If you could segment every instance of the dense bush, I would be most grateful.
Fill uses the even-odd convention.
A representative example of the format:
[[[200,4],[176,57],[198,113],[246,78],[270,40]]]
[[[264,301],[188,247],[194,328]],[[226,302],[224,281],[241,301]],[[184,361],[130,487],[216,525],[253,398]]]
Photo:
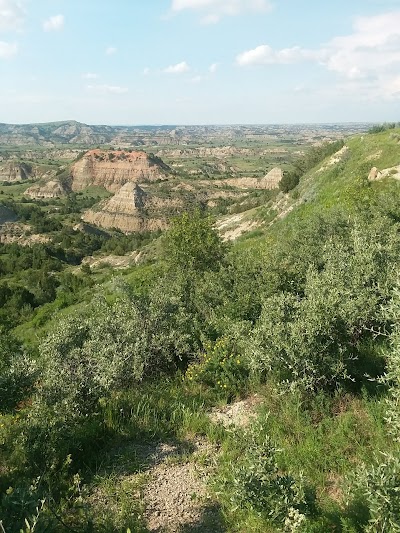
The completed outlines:
[[[39,349],[44,370],[41,377],[29,416],[26,434],[25,447],[33,462],[39,465],[61,460],[69,453],[74,453],[101,433],[101,423],[99,417],[102,399],[109,397],[116,391],[135,386],[144,379],[176,370],[183,360],[193,356],[199,349],[193,329],[193,320],[178,297],[167,290],[154,293],[146,303],[138,301],[130,296],[128,288],[116,287],[118,298],[109,304],[103,297],[97,297],[83,314],[67,318],[52,330]]]
[[[311,266],[306,276],[303,293],[285,291],[275,294],[265,299],[260,318],[248,343],[248,353],[253,368],[265,374],[273,374],[281,381],[287,381],[306,389],[333,387],[357,374],[359,378],[366,370],[363,366],[363,342],[371,336],[371,331],[385,323],[380,307],[389,300],[394,280],[394,269],[399,251],[399,240],[394,227],[390,233],[383,232],[385,226],[378,221],[367,233],[355,224],[344,239],[333,239],[324,246],[321,269]]]
[[[300,180],[300,173],[294,170],[292,171],[285,171],[282,178],[279,183],[279,188],[283,193],[287,193],[293,189],[297,186]]]
[[[400,123],[396,123],[394,122],[392,123],[386,123],[372,126],[368,131],[369,134],[375,134],[384,132],[391,129],[395,129],[396,127],[400,127]]]
[[[367,533],[382,532],[400,532],[400,449],[397,443],[391,452],[381,452],[370,465],[362,464],[348,477],[347,498],[347,511],[352,518],[352,522],[357,524],[358,529]],[[399,348],[400,344],[400,292],[397,285],[394,290],[392,299],[386,310],[386,315],[388,319],[388,329],[391,330],[390,343],[385,350],[387,365],[387,371],[381,379],[389,389],[389,394],[387,398],[387,428],[397,442],[400,440],[400,356]]]
[[[394,533],[400,531],[400,458],[389,454],[382,454],[381,458],[377,458],[376,464],[369,467],[363,465],[359,466],[355,474],[350,477],[350,485],[348,493],[348,506],[349,512],[359,516],[357,523],[359,530],[369,533]]]
[[[387,371],[385,377],[385,381],[389,388],[387,421],[389,429],[396,440],[400,442],[400,289],[397,285],[393,293],[393,298],[387,310],[388,318],[392,327],[391,340],[390,345],[386,352],[387,366]]]
[[[296,478],[289,473],[282,471],[277,461],[279,451],[266,433],[264,424],[257,423],[243,433],[236,436],[237,441],[242,443],[243,447],[242,454],[226,464],[218,481],[218,490],[223,490],[228,499],[227,504],[233,512],[239,509],[248,509],[254,511],[280,530],[296,531],[304,521],[312,503],[308,497],[304,481],[300,476]]]
[[[164,255],[171,269],[178,269],[184,272],[188,270],[191,274],[193,271],[202,272],[208,270],[218,270],[226,251],[226,246],[220,238],[217,232],[213,227],[211,219],[206,217],[199,209],[189,213],[185,213],[174,220],[166,236],[164,243]]]
[[[22,401],[28,397],[33,388],[34,381],[37,375],[37,366],[20,345],[11,335],[0,330],[0,413],[6,412],[16,407]]]
[[[189,367],[185,376],[189,382],[193,382],[202,383],[220,392],[227,397],[233,397],[247,386],[249,374],[246,362],[229,339],[225,338],[221,338],[214,343],[206,343],[205,351],[201,356],[200,360]]]

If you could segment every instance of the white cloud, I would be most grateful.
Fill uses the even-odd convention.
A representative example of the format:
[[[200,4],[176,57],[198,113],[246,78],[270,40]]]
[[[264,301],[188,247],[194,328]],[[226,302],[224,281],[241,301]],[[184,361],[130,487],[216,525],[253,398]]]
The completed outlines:
[[[385,98],[389,99],[400,98],[399,84],[400,60],[400,10],[367,17],[360,17],[355,20],[352,33],[344,36],[337,36],[327,43],[313,50],[297,46],[276,50],[265,44],[239,54],[236,58],[236,62],[239,66],[285,64],[292,64],[304,61],[312,61],[324,67],[338,76],[341,80],[338,89],[353,93],[359,92],[367,98]]]
[[[95,73],[88,72],[88,73],[83,74],[82,77],[84,79],[91,80],[100,78],[99,77],[99,75]]]
[[[58,15],[52,16],[43,22],[43,27],[44,31],[59,31],[63,29],[64,25],[64,16],[60,14]]]
[[[2,41],[0,41],[0,59],[8,59],[12,57],[17,54],[18,48],[17,44],[15,43],[9,43]]]
[[[186,61],[173,65],[171,65],[164,69],[164,72],[170,74],[180,74],[188,72],[190,68]]]
[[[116,94],[118,95],[123,94],[128,92],[128,88],[119,86],[107,85],[87,85],[87,90],[101,94]]]
[[[144,76],[148,76],[150,74],[151,70],[149,67],[145,67],[143,70],[143,74]]]
[[[238,55],[236,59],[237,64],[241,66],[260,65],[285,64],[291,64],[306,60],[319,60],[323,55],[323,51],[304,49],[300,47],[296,46],[279,50],[273,50],[269,45],[261,45],[253,49],[244,52]]]
[[[219,64],[218,63],[214,63],[212,64],[211,64],[209,68],[209,72],[212,74],[216,73],[216,72],[218,69],[219,68]]]
[[[303,84],[299,84],[301,85],[297,85],[293,88],[293,92],[298,93],[302,93],[308,91],[309,91],[309,87]]]
[[[106,48],[105,53],[107,56],[111,56],[115,54],[117,52],[117,48],[113,46],[110,46]]]
[[[399,70],[400,64],[400,10],[370,17],[361,17],[355,20],[353,33],[347,36],[335,37],[327,46],[327,57],[323,64],[330,70],[351,79],[362,78],[370,75],[375,76],[383,72]]]
[[[235,16],[243,14],[247,12],[268,12],[271,8],[270,0],[172,0],[171,10],[174,12],[180,12],[189,9],[199,12],[202,22],[206,24],[216,24],[223,16]]]
[[[0,31],[17,31],[21,29],[25,18],[25,14],[24,5],[22,1],[18,0],[0,0]]]
[[[388,80],[384,81],[381,82],[381,91],[384,96],[388,99],[395,99],[400,98],[400,76],[396,76]]]
[[[369,17],[360,17],[355,20],[353,31],[350,35],[336,37],[329,42],[325,49],[325,58],[321,61],[325,67],[339,76],[342,80],[340,89],[361,97],[365,100],[377,100],[382,99],[389,100],[400,99],[400,10]]]

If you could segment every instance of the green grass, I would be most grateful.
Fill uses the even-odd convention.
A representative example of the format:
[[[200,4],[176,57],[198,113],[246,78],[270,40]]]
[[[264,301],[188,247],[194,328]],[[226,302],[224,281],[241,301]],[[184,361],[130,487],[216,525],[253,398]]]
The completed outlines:
[[[29,181],[25,181],[21,183],[17,183],[10,185],[0,185],[0,202],[7,199],[20,200],[23,198],[24,192],[34,183],[30,179]]]
[[[97,186],[90,186],[84,190],[76,194],[79,196],[88,197],[99,197],[99,199],[104,199],[109,197],[113,195],[103,187]]]
[[[241,394],[244,390],[236,383],[237,390],[225,397],[210,378],[208,386],[199,382],[191,384],[179,374],[174,377],[155,374],[152,379],[115,393],[102,401],[95,418],[102,430],[90,454],[86,450],[79,459],[83,481],[75,485],[73,495],[62,511],[70,527],[79,530],[90,522],[95,531],[126,531],[127,527],[138,533],[144,530],[142,492],[147,477],[142,473],[144,466],[134,450],[140,444],[170,441],[187,444],[202,438],[214,443],[221,452],[216,458],[217,471],[212,483],[215,497],[221,505],[228,533],[272,533],[276,530],[260,512],[246,505],[235,509],[232,503],[233,487],[232,476],[233,466],[241,463],[247,452],[248,444],[245,432],[228,430],[211,421],[207,414],[212,409]],[[297,479],[302,475],[309,490],[315,497],[314,507],[309,519],[307,533],[348,533],[362,530],[353,527],[345,502],[345,479],[363,463],[372,464],[380,451],[393,452],[396,446],[389,435],[385,417],[385,393],[371,385],[369,391],[353,392],[320,393],[311,397],[275,392],[274,384],[260,385],[249,381],[247,391],[256,391],[261,401],[258,414],[260,423],[280,451],[277,457],[281,474],[289,473]],[[391,179],[368,184],[367,178],[370,167],[387,168],[400,163],[400,148],[391,131],[349,140],[350,154],[339,164],[319,172],[314,169],[303,177],[297,189],[299,198],[303,203],[283,220],[274,224],[267,235],[262,227],[242,238],[235,246],[235,251],[251,251],[255,257],[279,239],[283,239],[301,222],[341,204],[349,215],[356,214],[361,203],[367,206],[393,198],[395,206],[399,198],[399,183]],[[19,338],[34,345],[63,317],[81,310],[93,295],[93,289],[87,288],[79,295],[78,302],[65,306],[59,301],[44,306],[35,313],[32,320],[15,329]],[[149,263],[126,271],[121,276],[139,296],[147,294],[163,270],[161,263]],[[97,290],[114,299],[111,269],[96,274]],[[270,223],[274,214],[267,211],[274,206],[270,205],[247,212],[249,217],[259,216],[264,209],[264,223]],[[157,241],[148,245],[154,257],[158,258],[161,244]],[[88,195],[101,194],[101,190],[93,189],[83,192]],[[368,156],[383,151],[372,161],[367,161]],[[171,462],[182,460],[182,457],[172,457]],[[298,200],[292,192],[290,202]]]
[[[306,484],[316,496],[315,511],[308,524],[315,524],[314,532],[342,531],[340,523],[348,514],[344,509],[346,477],[356,470],[361,463],[371,464],[380,450],[390,451],[395,449],[395,445],[387,433],[387,427],[384,422],[385,400],[381,399],[355,396],[339,393],[334,396],[322,395],[313,399],[309,407],[295,395],[279,395],[271,389],[267,388],[258,392],[263,398],[259,419],[280,452],[277,456],[281,472],[289,472],[295,477],[303,476]],[[220,457],[215,490],[221,501],[227,521],[229,532],[253,531],[258,533],[276,530],[252,508],[232,508],[230,490],[235,490],[234,480],[226,485],[226,481],[231,479],[232,465],[240,462],[247,450],[247,442],[240,433],[226,436],[221,443],[222,453]]]

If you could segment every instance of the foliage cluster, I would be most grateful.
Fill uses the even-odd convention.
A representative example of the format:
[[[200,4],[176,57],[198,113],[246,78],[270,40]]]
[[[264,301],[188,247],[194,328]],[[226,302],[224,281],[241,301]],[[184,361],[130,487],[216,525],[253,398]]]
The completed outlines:
[[[375,125],[370,128],[368,132],[370,134],[375,134],[384,132],[388,130],[394,129],[400,127],[400,123],[397,123],[394,122],[390,123],[386,123],[378,125]]]
[[[326,158],[334,154],[344,146],[344,141],[341,140],[330,143],[324,143],[324,144],[312,147],[304,156],[293,162],[294,169],[285,171],[283,176],[279,184],[279,187],[282,192],[287,193],[298,185],[301,177]]]
[[[230,396],[234,397],[240,391],[245,389],[247,385],[249,377],[249,371],[245,359],[237,352],[229,339],[225,338],[220,338],[214,343],[206,342],[204,346],[205,350],[202,354],[199,361],[192,364],[188,368],[185,375],[185,379],[190,382],[205,384],[207,386],[211,388],[220,389],[224,396]]]
[[[291,474],[282,472],[276,459],[280,451],[265,432],[265,424],[255,423],[251,428],[234,436],[242,444],[234,446],[242,453],[226,463],[222,472],[222,476],[217,482],[218,490],[222,491],[228,499],[227,504],[233,513],[238,510],[250,509],[265,518],[268,524],[276,527],[280,530],[285,527],[290,531],[296,531],[312,508],[312,504],[301,476],[295,478]]]
[[[232,531],[292,531],[354,533],[399,531],[399,392],[400,388],[398,259],[400,251],[398,199],[383,191],[379,200],[363,209],[362,199],[355,210],[346,205],[314,212],[305,210],[285,223],[282,232],[234,249],[220,240],[211,220],[198,210],[176,219],[162,241],[162,258],[155,273],[138,267],[129,284],[114,280],[106,294],[102,285],[91,302],[54,323],[36,353],[29,353],[6,333],[0,339],[1,461],[7,466],[4,472],[0,469],[1,515],[7,517],[11,533],[22,528],[24,518],[55,531],[51,508],[68,527],[88,532],[93,525],[93,515],[82,515],[82,476],[88,476],[88,489],[95,464],[113,440],[117,446],[152,436],[182,438],[188,433],[216,439],[222,450],[217,466],[216,494]],[[23,259],[9,247],[1,262],[7,274],[13,263],[23,279],[23,262],[41,272],[37,282],[43,291],[80,294],[86,281],[68,272],[56,273],[58,287],[44,286],[44,269],[66,260],[65,250],[81,239],[78,248],[105,246],[102,236],[86,238],[64,231],[57,248],[32,248]],[[266,415],[245,430],[233,432],[211,424],[203,412],[218,402],[231,401],[253,387],[264,393]],[[302,171],[338,150],[341,144],[314,150],[300,166]],[[348,476],[348,494],[331,497],[331,476],[336,476],[340,486]],[[134,508],[129,528],[140,530],[140,521]],[[109,530],[117,530],[116,521],[108,521]],[[133,243],[121,240],[123,251]],[[30,490],[32,480],[39,479],[36,489]]]

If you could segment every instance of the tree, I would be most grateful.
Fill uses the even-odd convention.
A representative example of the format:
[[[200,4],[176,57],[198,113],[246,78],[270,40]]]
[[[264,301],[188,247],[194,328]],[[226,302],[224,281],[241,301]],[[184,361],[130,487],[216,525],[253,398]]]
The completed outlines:
[[[298,185],[300,179],[300,175],[298,171],[294,170],[292,171],[285,171],[281,180],[279,183],[279,187],[282,192],[287,193]]]
[[[166,236],[164,250],[166,259],[169,266],[172,270],[176,269],[182,272],[188,271],[201,273],[208,270],[219,270],[227,248],[226,244],[222,240],[213,226],[211,219],[203,214],[198,208],[192,212],[186,212],[174,220],[171,227]]]

